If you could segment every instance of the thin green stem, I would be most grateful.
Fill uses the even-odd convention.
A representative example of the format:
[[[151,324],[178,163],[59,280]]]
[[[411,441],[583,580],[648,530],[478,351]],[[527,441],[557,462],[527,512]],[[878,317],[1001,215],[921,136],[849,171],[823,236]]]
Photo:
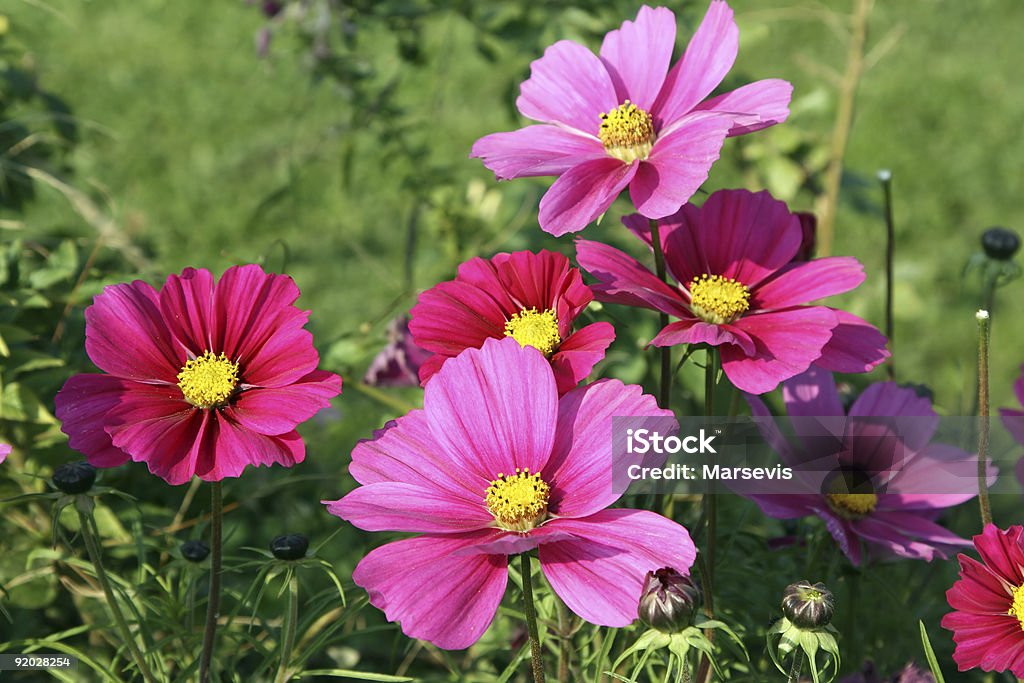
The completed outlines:
[[[707,491],[704,497],[707,525],[706,560],[709,580],[713,581],[715,561],[715,551],[717,531],[717,506],[716,497],[713,492]],[[716,365],[715,349],[709,346],[706,351],[705,376],[705,403],[704,408],[705,418],[710,419],[714,414],[714,396]],[[710,593],[711,585],[705,587],[705,592]]]
[[[704,614],[709,620],[714,617],[713,587],[716,538],[717,534],[717,499],[710,489],[713,483],[709,481],[703,497],[703,515],[706,521],[706,539],[704,551],[699,554],[697,559],[704,595]],[[714,414],[715,360],[715,349],[709,346],[706,350],[705,365],[705,389],[704,416],[708,421]],[[712,669],[709,657],[704,656],[699,664],[696,680],[700,682],[711,681]],[[709,629],[705,631],[705,635],[710,641],[714,636],[714,632]]]
[[[983,526],[993,523],[988,491],[988,478],[987,471],[990,429],[989,380],[989,347],[990,315],[988,311],[979,310],[977,314],[978,332],[978,468],[979,503],[981,519]]]
[[[531,648],[531,665],[534,683],[545,683],[545,676],[541,653],[536,611],[534,603],[532,583],[532,573],[529,554],[523,552],[520,556],[526,622]]]
[[[570,664],[572,652],[572,633],[571,622],[567,607],[560,599],[556,599],[559,636],[558,681],[564,681],[569,680]]]
[[[208,683],[219,614],[220,583],[222,564],[222,527],[223,507],[222,490],[220,481],[214,481],[211,486],[211,569],[208,596],[208,604],[200,662],[200,683]]]
[[[296,573],[292,571],[289,580],[289,593],[288,608],[282,628],[283,636],[283,642],[279,667],[274,683],[285,683],[289,678],[288,670],[296,637],[298,617],[298,581]]]
[[[665,346],[660,348],[661,364],[659,395],[659,403],[662,408],[667,410],[670,406],[672,374],[671,351],[671,346]],[[656,274],[659,280],[666,282],[666,271],[665,260],[660,237],[660,228],[658,222],[652,219],[650,223],[651,238],[655,261]],[[668,314],[659,311],[659,324],[661,329],[668,325]]]
[[[803,649],[797,648],[794,652],[794,657],[787,680],[788,683],[799,683],[803,662]]]
[[[92,502],[89,498],[89,512],[84,512],[77,504],[81,532],[98,581],[104,593],[106,601],[111,611],[120,634],[142,676],[147,683],[155,683],[155,679],[138,647],[134,637],[118,604],[103,565],[100,549],[97,539],[97,533],[94,533],[95,523],[92,513]]]
[[[888,341],[890,356],[887,363],[887,373],[890,381],[895,380],[894,323],[894,274],[895,232],[893,214],[892,191],[892,181],[891,172],[883,171],[878,174],[883,187],[885,210],[886,234],[886,301],[885,330]]]

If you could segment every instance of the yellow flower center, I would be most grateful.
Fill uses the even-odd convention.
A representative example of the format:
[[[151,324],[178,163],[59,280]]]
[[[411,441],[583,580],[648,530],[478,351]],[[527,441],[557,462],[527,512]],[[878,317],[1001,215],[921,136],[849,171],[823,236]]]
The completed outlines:
[[[239,380],[238,373],[239,369],[238,364],[229,360],[223,353],[216,355],[206,350],[201,356],[188,361],[177,376],[178,385],[187,401],[196,407],[207,409],[223,405],[235,390]]]
[[[628,163],[638,159],[643,160],[649,156],[656,137],[652,118],[649,113],[627,100],[622,104],[609,112],[601,114],[601,123],[598,135],[607,153],[611,156]]]
[[[1011,607],[1007,611],[1007,615],[1016,617],[1023,632],[1024,630],[1024,584],[1014,589],[1012,596],[1013,600]]]
[[[539,473],[530,473],[528,468],[524,470],[517,468],[515,474],[506,475],[500,472],[498,478],[492,481],[486,491],[486,503],[498,526],[506,531],[525,532],[535,527],[546,517],[550,490],[550,486],[542,480]]]
[[[831,493],[826,495],[830,507],[839,515],[847,519],[860,519],[873,512],[877,504],[878,496],[873,493]]]
[[[525,309],[514,315],[505,323],[505,334],[514,338],[522,347],[531,346],[537,349],[547,356],[551,355],[557,348],[561,342],[558,327],[558,321],[554,311],[550,309],[539,312],[535,308]]]
[[[693,279],[689,285],[692,312],[706,322],[714,324],[730,323],[738,318],[749,309],[750,291],[748,287],[732,278],[726,278],[720,275],[704,274]]]

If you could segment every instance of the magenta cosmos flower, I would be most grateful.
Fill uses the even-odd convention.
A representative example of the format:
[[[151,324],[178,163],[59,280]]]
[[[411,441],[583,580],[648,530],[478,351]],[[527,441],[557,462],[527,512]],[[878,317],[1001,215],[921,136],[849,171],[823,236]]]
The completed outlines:
[[[687,529],[657,514],[643,510],[605,509],[619,498],[612,485],[612,416],[672,416],[638,387],[607,379],[579,388],[559,397],[549,362],[536,350],[505,339],[485,341],[481,349],[469,349],[447,363],[425,387],[424,406],[391,423],[353,451],[350,472],[362,486],[337,501],[324,501],[330,512],[365,530],[410,532],[424,535],[390,543],[370,552],[357,566],[352,577],[390,621],[399,621],[404,632],[447,649],[463,649],[477,641],[492,621],[506,588],[508,556],[539,548],[540,563],[551,586],[571,610],[592,623],[620,628],[634,621],[646,572],[669,566],[686,573],[696,555]]]
[[[981,563],[963,554],[958,556],[960,564],[960,578],[946,594],[947,601],[955,611],[944,616],[940,625],[953,632],[956,648],[953,656],[961,672],[976,668],[986,671],[1011,671],[1016,678],[1024,678],[1024,527],[1014,525],[1004,531],[989,523],[980,535],[974,536],[974,544],[981,558]]]
[[[513,337],[522,345],[537,348],[550,360],[560,394],[567,392],[588,376],[615,337],[614,329],[608,322],[593,323],[573,332],[574,321],[593,299],[592,290],[584,284],[579,270],[571,267],[567,256],[547,251],[536,252],[500,253],[490,259],[474,258],[460,266],[455,280],[441,283],[421,294],[411,313],[410,330],[416,345],[435,354],[420,367],[419,376],[424,383],[434,375],[446,361],[468,348],[480,348],[487,338]]]
[[[475,143],[470,156],[479,158],[500,180],[533,176],[560,176],[539,203],[540,227],[555,236],[580,230],[606,211],[622,190],[628,186],[632,202],[641,214],[654,219],[671,215],[685,203],[706,179],[726,137],[752,132],[786,120],[792,87],[788,82],[774,79],[759,81],[705,100],[721,82],[737,58],[738,31],[728,4],[714,0],[681,59],[669,70],[677,33],[673,11],[642,6],[634,22],[628,21],[606,35],[598,57],[578,43],[562,40],[547,48],[543,57],[531,63],[531,77],[521,85],[517,106],[521,115],[541,123],[511,132],[488,135]]]
[[[4,443],[0,443],[0,463],[3,463],[12,450],[12,446]]]
[[[941,510],[977,496],[977,458],[958,448],[931,442],[940,420],[928,400],[891,382],[871,384],[845,412],[831,374],[815,368],[783,384],[783,400],[797,442],[791,443],[782,434],[763,402],[757,396],[746,396],[753,415],[767,441],[793,471],[793,480],[765,483],[738,492],[756,502],[767,516],[784,519],[818,515],[854,566],[862,563],[862,540],[875,555],[927,560],[946,557],[957,547],[970,544],[934,522]]]
[[[720,348],[723,370],[733,384],[744,391],[757,394],[773,390],[779,383],[808,369],[811,364],[836,372],[867,372],[888,357],[884,336],[874,327],[854,315],[828,307],[803,304],[856,288],[864,279],[863,266],[852,257],[833,257],[793,263],[803,240],[800,219],[766,192],[752,193],[745,190],[723,190],[712,194],[700,208],[688,203],[677,214],[658,222],[667,270],[678,285],[665,284],[632,257],[610,246],[583,240],[577,242],[577,262],[600,282],[592,287],[599,300],[655,309],[680,319],[664,327],[651,343],[656,346],[704,343]],[[650,245],[649,221],[633,214],[622,221]]]
[[[173,485],[186,483],[195,475],[208,482],[238,476],[247,465],[294,464],[304,460],[305,447],[295,428],[325,406],[342,389],[340,376],[317,370],[319,356],[305,327],[309,313],[292,305],[301,293],[290,277],[265,273],[257,264],[229,268],[215,285],[210,271],[191,269],[169,276],[160,291],[141,281],[107,287],[86,310],[86,352],[103,374],[80,374],[70,378],[55,398],[56,412],[71,447],[85,454],[94,467],[114,467],[129,461],[146,462],[150,471]]]

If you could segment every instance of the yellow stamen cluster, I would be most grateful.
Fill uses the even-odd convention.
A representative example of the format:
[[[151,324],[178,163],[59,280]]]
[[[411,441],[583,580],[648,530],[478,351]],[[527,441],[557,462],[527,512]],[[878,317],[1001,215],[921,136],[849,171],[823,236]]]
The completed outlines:
[[[551,308],[540,312],[534,307],[529,309],[525,309],[514,315],[505,323],[505,334],[514,338],[522,347],[531,346],[539,350],[546,356],[550,356],[558,347],[561,342],[556,314]]]
[[[187,402],[199,408],[207,409],[224,405],[235,390],[239,381],[239,366],[227,358],[223,353],[216,355],[206,350],[201,356],[188,361],[177,376],[178,384]]]
[[[649,113],[627,100],[622,104],[609,112],[601,114],[601,122],[598,136],[608,154],[627,163],[648,158],[656,137],[652,116]]]
[[[704,274],[693,279],[689,286],[692,312],[706,322],[714,324],[721,324],[733,322],[749,309],[750,301],[750,291],[748,287],[734,279],[718,275]]]
[[[1022,631],[1024,631],[1024,584],[1013,590],[1011,607],[1007,611],[1007,615],[1016,617],[1020,625]]]
[[[499,473],[498,478],[492,481],[486,491],[486,505],[496,521],[498,526],[506,531],[525,532],[535,527],[546,517],[550,490],[550,486],[542,480],[539,473],[530,473],[528,469],[517,468],[514,474]]]
[[[830,508],[839,515],[847,519],[860,519],[873,512],[877,504],[878,496],[873,493],[831,493],[826,495]]]

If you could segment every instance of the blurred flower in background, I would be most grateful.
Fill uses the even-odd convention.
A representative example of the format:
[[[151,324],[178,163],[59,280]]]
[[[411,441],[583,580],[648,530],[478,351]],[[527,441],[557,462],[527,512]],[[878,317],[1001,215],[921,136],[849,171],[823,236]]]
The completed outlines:
[[[433,354],[420,348],[414,343],[408,324],[410,319],[408,315],[400,315],[390,320],[387,330],[388,343],[374,358],[368,368],[364,377],[364,383],[372,386],[393,387],[412,387],[419,386],[419,369]]]

